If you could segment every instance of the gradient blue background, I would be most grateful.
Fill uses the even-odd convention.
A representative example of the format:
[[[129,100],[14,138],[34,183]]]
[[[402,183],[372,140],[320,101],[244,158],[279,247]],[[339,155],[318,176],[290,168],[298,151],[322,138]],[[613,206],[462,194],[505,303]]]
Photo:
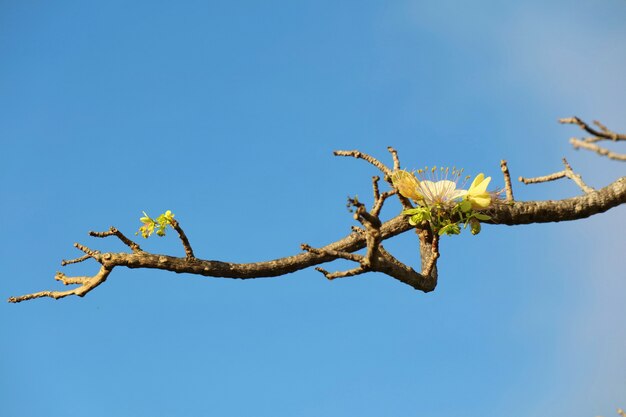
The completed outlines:
[[[453,2],[399,1],[50,2],[0,1],[0,167],[3,215],[0,242],[2,297],[61,287],[53,278],[61,260],[81,255],[71,244],[77,241],[104,252],[125,250],[117,241],[89,238],[86,232],[115,226],[130,236],[138,227],[142,209],[155,216],[168,208],[176,214],[200,258],[242,262],[264,260],[298,253],[301,241],[318,247],[344,236],[354,222],[344,206],[347,194],[371,203],[370,178],[377,171],[361,161],[332,157],[332,150],[357,148],[390,163],[386,146],[396,146],[406,169],[436,164],[463,166],[468,173],[493,175],[493,186],[503,186],[498,161],[507,158],[513,177],[542,175],[563,169],[559,159],[565,155],[591,186],[602,187],[625,173],[624,165],[570,147],[567,138],[582,135],[578,128],[556,124],[558,117],[597,118],[616,130],[626,131],[626,1]],[[329,282],[313,269],[278,278],[244,281],[177,275],[161,271],[116,269],[106,283],[82,299],[37,300],[17,305],[0,304],[0,402],[3,416],[257,416],[609,416],[626,403],[625,207],[575,223],[485,228],[479,236],[448,237],[442,242],[439,287],[426,295],[378,273]],[[518,200],[564,198],[581,193],[571,182],[514,188]],[[416,238],[408,233],[385,245],[401,260],[418,265]],[[150,252],[184,255],[176,236],[139,242]],[[62,269],[69,275],[94,274],[98,265],[89,262]],[[384,212],[389,218],[399,214],[396,202]],[[339,261],[328,269],[349,267]]]

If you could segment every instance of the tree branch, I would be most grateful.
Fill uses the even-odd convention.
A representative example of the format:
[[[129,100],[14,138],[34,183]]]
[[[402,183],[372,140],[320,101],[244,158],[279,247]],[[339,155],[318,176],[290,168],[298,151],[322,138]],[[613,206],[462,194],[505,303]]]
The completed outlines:
[[[345,259],[358,263],[353,269],[331,273],[320,267],[316,268],[329,279],[359,275],[368,272],[381,272],[423,292],[434,291],[438,280],[436,264],[439,257],[439,236],[433,233],[428,225],[411,226],[403,214],[383,222],[380,218],[380,213],[387,198],[396,194],[405,209],[412,207],[411,203],[392,187],[391,173],[401,167],[396,150],[389,148],[393,161],[393,170],[369,155],[356,151],[336,151],[334,155],[349,156],[367,161],[383,172],[392,189],[381,193],[378,184],[379,178],[374,176],[372,184],[374,203],[370,212],[356,199],[349,199],[349,205],[355,209],[354,217],[364,228],[354,227],[352,233],[337,241],[320,248],[313,248],[306,244],[302,245],[303,253],[263,262],[247,263],[234,263],[196,258],[185,234],[177,220],[172,225],[180,237],[186,254],[184,258],[146,252],[112,226],[107,232],[89,232],[91,236],[102,238],[115,236],[131,249],[130,253],[102,253],[77,243],[73,245],[85,254],[73,260],[63,260],[62,266],[84,261],[91,258],[101,264],[99,272],[93,276],[69,277],[61,273],[56,274],[55,279],[67,285],[79,285],[75,288],[67,291],[43,291],[16,297],[10,297],[8,301],[14,303],[42,297],[61,298],[72,295],[84,296],[103,282],[115,267],[160,269],[180,273],[185,273],[213,277],[247,279],[282,276],[302,269],[323,264],[338,259]],[[514,202],[506,162],[500,162],[507,189],[507,201],[497,201],[488,211],[490,219],[483,222],[498,225],[515,225],[578,220],[597,214],[626,203],[626,177],[620,178],[602,189],[595,190],[583,183],[564,159],[565,170],[551,175],[523,180],[527,183],[540,182],[566,177],[572,178],[586,194],[561,200]],[[413,229],[418,234],[421,263],[421,274],[399,261],[382,246],[382,241]],[[367,248],[365,255],[354,253]],[[603,128],[603,134],[608,135],[608,129]]]

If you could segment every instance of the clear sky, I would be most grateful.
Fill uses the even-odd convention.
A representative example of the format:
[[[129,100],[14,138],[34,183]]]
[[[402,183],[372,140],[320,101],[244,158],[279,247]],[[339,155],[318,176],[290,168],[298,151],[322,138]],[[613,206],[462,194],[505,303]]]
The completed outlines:
[[[602,187],[623,174],[625,166],[570,147],[566,139],[581,132],[556,123],[557,118],[576,115],[626,132],[626,1],[588,1],[273,1],[103,2],[0,1],[0,167],[3,214],[0,242],[2,297],[61,287],[53,278],[62,260],[81,255],[71,245],[77,241],[104,252],[125,250],[117,241],[89,238],[86,232],[115,226],[130,236],[137,230],[142,209],[153,215],[172,209],[200,258],[240,262],[264,260],[298,253],[300,242],[320,246],[345,236],[354,222],[344,206],[347,194],[370,201],[370,177],[378,172],[364,162],[331,156],[334,149],[361,149],[389,162],[386,146],[396,146],[406,169],[436,164],[463,167],[470,174],[485,172],[500,187],[499,160],[507,158],[513,177],[543,175],[560,170],[564,155],[593,187]],[[16,305],[0,303],[0,402],[3,415],[14,417],[237,416],[341,417],[408,416],[609,416],[626,404],[625,206],[583,221],[521,227],[485,226],[480,236],[445,237],[441,249],[438,290],[426,295],[378,273],[330,282],[311,269],[279,278],[241,281],[116,268],[106,283],[82,299],[42,299]],[[520,200],[566,198],[580,192],[572,183],[514,187]],[[385,245],[402,260],[418,266],[416,237],[406,234]],[[176,237],[139,242],[150,252],[184,255]],[[94,274],[99,266],[91,262],[63,268],[68,275]],[[383,214],[390,219],[399,213],[399,205],[391,204]]]

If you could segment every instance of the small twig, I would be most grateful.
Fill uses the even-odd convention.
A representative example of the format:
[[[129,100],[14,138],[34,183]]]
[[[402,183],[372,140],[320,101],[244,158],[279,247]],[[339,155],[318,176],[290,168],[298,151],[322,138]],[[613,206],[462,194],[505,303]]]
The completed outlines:
[[[399,158],[397,152],[393,147],[389,146],[387,149],[391,154],[393,159],[394,165],[394,171],[399,170],[400,168],[400,163]]]
[[[351,226],[351,231],[356,234],[361,235],[362,235],[366,232],[365,231],[357,226],[353,226],[355,225]]]
[[[82,251],[87,255],[90,257],[95,258],[100,252],[96,250],[97,251],[92,250],[89,248],[85,246],[75,242],[73,246]]]
[[[81,284],[80,286],[70,290],[64,291],[43,291],[16,297],[11,297],[7,300],[11,303],[16,303],[37,298],[48,297],[58,299],[72,295],[76,295],[82,297],[105,281],[112,270],[102,266],[97,274],[92,277],[67,277],[61,273],[56,274],[55,279],[61,281],[67,285],[70,284]]]
[[[589,150],[613,160],[626,161],[626,154],[622,154],[611,151],[605,148],[599,146],[595,144],[590,140],[580,140],[575,138],[571,138],[570,142],[575,149],[583,148]]]
[[[81,257],[69,260],[62,260],[61,265],[64,266],[71,264],[79,263],[91,258],[92,258],[92,256],[87,254],[82,256]]]
[[[195,259],[195,257],[192,249],[188,239],[186,235],[180,226],[177,220],[173,219],[172,220],[171,225],[177,232],[179,236],[185,251],[187,259]]]
[[[504,178],[506,194],[506,201],[510,202],[514,201],[514,199],[511,182],[510,175],[507,164],[507,160],[501,160],[501,168]]]
[[[559,172],[544,176],[528,178],[520,176],[518,180],[526,185],[531,184],[546,182],[552,181],[565,177],[565,172],[563,171],[559,171]]]
[[[332,250],[328,249],[318,249],[314,248],[307,244],[303,243],[301,246],[302,250],[316,254],[323,255],[327,255],[332,256],[336,258],[341,258],[349,260],[356,262],[360,262],[364,257],[361,255],[348,252]]]
[[[369,155],[356,150],[348,151],[338,150],[333,152],[335,156],[340,156],[353,157],[358,159],[362,159],[368,162],[376,167],[384,173],[387,178],[391,175],[391,170],[386,166],[375,158]]]
[[[339,271],[331,273],[324,269],[320,267],[316,267],[315,269],[320,272],[329,280],[333,280],[337,278],[343,278],[358,275],[363,273],[368,272],[366,269],[361,266],[348,270],[344,271]]]
[[[379,199],[380,195],[379,189],[378,182],[380,179],[380,177],[378,176],[374,176],[372,177],[372,181],[374,200],[376,201]]]
[[[396,194],[396,190],[391,190],[380,194],[379,198],[375,201],[375,203],[373,209],[371,210],[371,214],[375,216],[379,216],[381,210],[386,199],[390,197],[391,196]]]
[[[111,225],[109,231],[103,232],[98,232],[90,231],[89,234],[90,236],[102,238],[114,235],[119,239],[126,245],[131,248],[132,251],[136,253],[138,252],[142,252],[142,250],[138,244],[128,238],[117,229]]]
[[[551,181],[566,177],[570,179],[576,183],[585,193],[590,193],[596,191],[591,187],[587,186],[583,181],[581,176],[575,173],[565,158],[563,158],[563,163],[565,166],[564,170],[549,175],[531,178],[519,177],[519,181],[525,184],[529,184],[545,182]]]
[[[598,121],[594,121],[594,124],[599,127],[602,131],[597,131],[591,127],[579,118],[577,117],[572,117],[566,118],[559,119],[559,123],[566,124],[575,124],[590,134],[597,137],[607,139],[614,141],[622,140],[626,140],[626,134],[619,134],[612,131]]]
[[[563,163],[566,167],[565,171],[565,175],[570,179],[574,181],[585,193],[589,193],[595,191],[592,187],[587,186],[583,181],[581,176],[575,173],[569,164],[565,157],[562,159]]]
[[[84,276],[74,277],[69,277],[65,275],[65,274],[61,272],[57,272],[55,276],[55,280],[60,281],[65,285],[78,284],[82,285],[87,281],[93,278],[91,277]]]
[[[374,200],[374,204],[372,209],[370,213],[374,216],[378,217],[385,201],[387,198],[396,193],[395,189],[380,194],[378,183],[381,178],[377,176],[373,176],[372,181]],[[349,207],[351,204],[349,200]]]

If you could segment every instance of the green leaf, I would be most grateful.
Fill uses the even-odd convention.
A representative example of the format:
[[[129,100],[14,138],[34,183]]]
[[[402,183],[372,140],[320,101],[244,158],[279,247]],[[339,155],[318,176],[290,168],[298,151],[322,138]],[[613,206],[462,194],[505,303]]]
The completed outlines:
[[[471,202],[468,200],[462,200],[458,205],[462,212],[466,213],[470,211],[472,207]]]
[[[484,214],[478,213],[474,213],[474,217],[482,221],[486,221],[491,219],[491,216]]]
[[[452,223],[447,225],[440,229],[438,233],[440,236],[444,234],[449,235],[456,235],[460,234],[460,230],[459,226],[455,223]]]
[[[418,213],[423,209],[421,208],[411,208],[413,209],[408,209],[401,212],[401,214],[406,215],[413,215]]]

